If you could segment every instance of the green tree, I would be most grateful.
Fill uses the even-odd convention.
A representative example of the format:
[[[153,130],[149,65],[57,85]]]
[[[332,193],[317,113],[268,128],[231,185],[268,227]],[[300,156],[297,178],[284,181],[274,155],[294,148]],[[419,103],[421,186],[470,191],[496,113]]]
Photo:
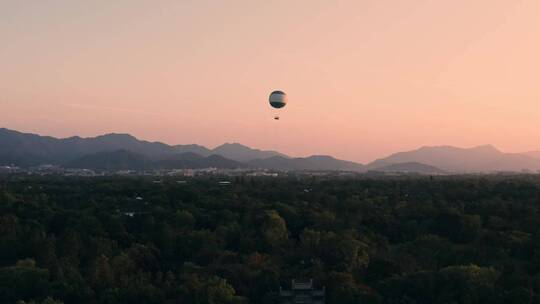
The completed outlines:
[[[282,244],[287,241],[288,237],[288,230],[285,221],[276,210],[265,211],[261,224],[261,229],[264,237],[264,241],[272,247],[276,247]]]

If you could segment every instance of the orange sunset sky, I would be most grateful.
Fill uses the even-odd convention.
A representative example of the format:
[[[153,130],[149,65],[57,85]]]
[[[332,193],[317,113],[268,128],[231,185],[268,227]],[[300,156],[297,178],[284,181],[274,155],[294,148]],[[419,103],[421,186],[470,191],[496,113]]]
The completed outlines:
[[[540,0],[336,0],[219,1],[215,0],[177,1],[100,0],[90,1],[55,0],[39,1],[0,0],[0,127],[60,137],[97,135],[110,132],[129,133],[141,139],[176,144],[196,143],[211,147],[227,142],[238,142],[257,148],[278,150],[293,156],[323,154],[363,162],[395,152],[427,145],[452,145],[466,147],[490,143],[508,153],[540,149]],[[277,88],[288,93],[290,103],[280,112],[281,120],[273,121],[274,111],[268,106],[268,94]]]

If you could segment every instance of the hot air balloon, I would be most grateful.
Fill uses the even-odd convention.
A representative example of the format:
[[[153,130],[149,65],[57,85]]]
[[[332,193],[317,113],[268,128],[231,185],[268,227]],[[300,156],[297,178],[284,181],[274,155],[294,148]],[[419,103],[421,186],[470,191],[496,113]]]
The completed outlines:
[[[274,91],[270,94],[269,98],[269,102],[272,107],[276,109],[279,109],[284,108],[287,102],[287,96],[284,92],[280,91]],[[274,120],[279,120],[279,116],[275,114]]]

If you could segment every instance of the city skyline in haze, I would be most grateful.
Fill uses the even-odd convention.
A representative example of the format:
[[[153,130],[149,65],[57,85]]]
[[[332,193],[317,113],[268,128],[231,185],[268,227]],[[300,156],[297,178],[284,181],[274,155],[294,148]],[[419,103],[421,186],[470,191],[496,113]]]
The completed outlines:
[[[0,127],[59,137],[79,136],[90,137],[107,133],[128,133],[142,139],[173,144],[200,144],[211,148],[226,142],[237,142],[260,149],[275,150],[294,156],[325,154],[364,163],[385,155],[422,146],[451,145],[463,147],[491,144],[506,152],[520,152],[540,149],[540,95],[536,76],[540,68],[540,21],[537,17],[540,5],[537,1],[362,1],[113,1],[76,2],[63,0],[27,2],[7,0],[0,3],[0,68]],[[268,95],[274,90],[284,90],[290,101],[280,112],[281,120],[273,120],[275,111],[268,105]]]

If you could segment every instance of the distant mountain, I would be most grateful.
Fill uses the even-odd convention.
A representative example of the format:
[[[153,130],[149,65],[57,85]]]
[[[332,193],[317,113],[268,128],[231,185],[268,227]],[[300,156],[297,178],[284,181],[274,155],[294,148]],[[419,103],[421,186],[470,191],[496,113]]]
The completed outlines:
[[[0,164],[4,165],[15,164],[21,166],[26,166],[39,164],[45,162],[50,162],[52,159],[60,157],[69,157],[69,153],[63,153],[57,146],[58,142],[56,138],[23,133],[2,128],[0,128]]]
[[[13,164],[24,167],[37,165],[45,163],[58,164],[76,160],[84,156],[101,152],[111,152],[123,150],[143,155],[153,160],[170,160],[170,156],[185,153],[193,153],[203,157],[208,157],[215,155],[238,162],[245,162],[255,159],[262,159],[274,156],[288,157],[276,151],[265,151],[251,148],[237,143],[220,145],[214,149],[209,149],[203,146],[193,144],[170,146],[163,143],[140,140],[128,134],[121,134],[113,133],[90,138],[72,137],[60,139],[52,137],[26,133],[0,128],[0,165],[9,165]],[[207,161],[213,160],[218,164],[224,165],[224,161],[219,159],[214,156]],[[230,162],[228,166],[237,166]]]
[[[227,144],[211,149],[196,144],[170,146],[159,142],[151,142],[140,140],[128,134],[121,134],[113,133],[90,138],[72,137],[60,139],[52,137],[26,133],[0,128],[0,165],[15,165],[23,167],[35,166],[42,164],[55,164],[70,167],[102,169],[112,169],[189,168],[205,168],[209,167],[224,168],[239,168],[248,166],[244,162],[254,159],[262,159],[274,156],[286,156],[278,152],[253,149],[240,144]]]
[[[220,155],[201,156],[201,155],[189,152],[187,153],[175,154],[164,159],[154,162],[154,168],[163,169],[187,169],[210,168],[231,169],[242,168],[247,167],[247,165],[233,160],[228,159]]]
[[[83,154],[100,152],[105,151],[110,151],[125,150],[145,155],[152,158],[159,158],[175,152],[174,148],[163,143],[157,142],[150,142],[138,139],[128,134],[122,134],[113,133],[91,138],[87,138],[73,137],[59,140],[62,144],[62,148],[66,149],[70,149],[76,154]]]
[[[264,159],[276,156],[287,158],[288,156],[275,151],[267,151],[249,148],[249,147],[236,143],[226,143],[215,148],[210,152],[217,154],[230,159],[242,162],[246,162],[257,159]]]
[[[324,170],[347,171],[364,171],[364,166],[360,164],[348,161],[339,160],[329,156],[312,156],[305,158],[287,158],[280,156],[274,156],[264,159],[256,159],[248,162],[249,165],[255,168],[282,170]]]
[[[226,143],[213,149],[209,149],[203,146],[194,144],[188,145],[177,145],[173,148],[179,153],[184,153],[191,152],[203,156],[220,155],[226,158],[240,162],[245,162],[257,159],[263,159],[275,156],[289,157],[281,153],[274,151],[267,151],[256,149],[254,149],[238,143]]]
[[[463,172],[486,172],[507,171],[540,170],[540,160],[527,155],[511,153],[503,153],[490,145],[485,145],[471,148],[460,148],[449,146],[425,147],[415,150],[393,154],[385,158],[379,159],[367,165],[368,169],[373,169],[399,163],[414,162],[430,165],[448,172],[458,173]]]
[[[86,155],[74,160],[68,162],[64,166],[70,168],[99,169],[100,170],[145,170],[153,168],[152,162],[149,158],[143,155],[125,150],[117,150],[119,151],[107,152],[100,152]]]
[[[130,135],[126,134],[110,134],[89,138],[73,137],[61,139],[51,137],[19,132],[2,128],[0,131],[0,164],[8,162],[20,165],[33,165],[32,158],[37,163],[59,163],[78,158],[84,155],[100,152],[124,150],[141,154],[153,158],[159,158],[176,152],[173,147],[157,142],[153,142],[141,141]]]
[[[431,174],[445,174],[446,172],[437,168],[433,166],[428,165],[416,162],[406,162],[404,163],[398,163],[387,165],[380,167],[372,169],[372,171],[384,172],[405,173]]]
[[[216,154],[218,153],[213,153],[213,151],[203,146],[195,144],[190,144],[186,145],[177,145],[173,146],[174,149],[176,153],[192,153],[197,154],[201,156],[208,156],[212,154]]]
[[[335,170],[364,172],[370,170],[405,172],[436,172],[440,170],[450,173],[490,172],[511,171],[517,172],[525,170],[540,171],[540,151],[521,153],[504,153],[489,145],[467,148],[461,148],[449,146],[422,147],[415,150],[396,153],[384,158],[379,159],[365,166],[358,163],[336,159],[330,156],[312,156],[304,158],[291,158],[279,152],[255,149],[236,143],[227,143],[212,149],[193,144],[171,146],[163,143],[140,140],[128,134],[113,133],[90,138],[72,137],[62,139],[19,132],[0,127],[0,165],[13,165],[24,167],[48,164],[94,168],[142,169],[147,168],[203,168],[207,167],[226,168],[259,168],[281,170]]]
[[[192,153],[185,153],[172,155],[165,159],[159,160],[153,160],[143,155],[125,150],[119,150],[110,152],[108,151],[89,154],[68,162],[62,166],[70,168],[105,170],[139,170],[162,169],[192,169],[209,168],[232,169],[246,167],[246,165],[223,157],[218,155],[212,155],[205,157]]]
[[[520,153],[520,154],[528,156],[533,158],[540,159],[540,151],[527,151],[529,152]]]

